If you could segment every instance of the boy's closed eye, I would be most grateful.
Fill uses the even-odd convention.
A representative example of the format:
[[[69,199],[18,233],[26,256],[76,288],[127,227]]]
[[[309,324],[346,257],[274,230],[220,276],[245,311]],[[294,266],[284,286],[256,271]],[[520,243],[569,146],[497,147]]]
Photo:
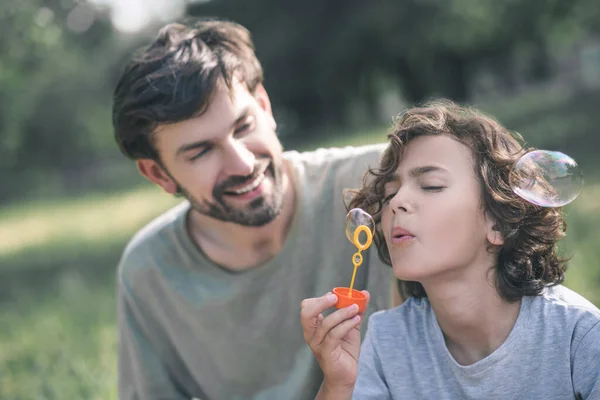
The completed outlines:
[[[433,193],[440,192],[446,188],[446,186],[442,186],[430,185],[428,186],[424,185],[420,188],[424,191]],[[385,204],[389,203],[397,193],[397,190],[394,191],[384,195],[382,202]]]
[[[446,187],[442,186],[422,186],[421,189],[426,191],[433,192],[439,192],[441,191]]]

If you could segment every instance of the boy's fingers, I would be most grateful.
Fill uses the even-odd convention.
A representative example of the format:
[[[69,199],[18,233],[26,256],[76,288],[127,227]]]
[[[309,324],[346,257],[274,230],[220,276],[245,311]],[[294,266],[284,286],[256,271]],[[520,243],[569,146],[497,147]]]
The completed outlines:
[[[363,312],[362,311],[359,315],[363,318],[365,317],[367,312],[370,300],[370,293],[366,290],[362,290],[361,292],[365,295],[367,299],[366,302]]]
[[[323,342],[333,329],[334,329],[345,321],[352,318],[358,314],[358,306],[353,305],[336,311],[323,320],[323,321],[316,329],[313,336],[313,344],[317,346],[322,344]]]
[[[346,335],[353,329],[358,329],[360,325],[362,320],[361,316],[357,314],[353,317],[345,320],[330,330],[328,334],[325,338],[322,344],[322,352],[326,354],[333,352]]]
[[[306,299],[301,302],[301,310],[300,314],[301,324],[303,328],[305,341],[311,340],[314,333],[315,328],[320,325],[323,319],[322,312],[331,307],[337,302],[337,296],[330,293],[327,294],[318,298],[314,298]]]
[[[328,293],[323,296],[316,298],[305,299],[301,303],[301,317],[308,319],[315,317],[327,309],[334,305],[337,301],[337,296],[331,293]]]

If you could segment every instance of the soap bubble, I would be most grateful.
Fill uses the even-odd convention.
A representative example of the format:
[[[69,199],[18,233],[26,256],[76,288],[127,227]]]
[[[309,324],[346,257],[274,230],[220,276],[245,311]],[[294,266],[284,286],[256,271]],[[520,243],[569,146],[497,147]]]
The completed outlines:
[[[354,208],[348,212],[346,219],[346,223],[345,232],[347,237],[350,242],[354,244],[354,235],[357,228],[362,225],[366,226],[370,230],[371,234],[374,234],[375,223],[372,217],[366,212],[359,208]],[[359,236],[359,241],[363,244],[367,242],[366,233],[361,233]]]
[[[570,203],[580,194],[583,184],[583,175],[577,163],[570,157],[560,152],[554,151],[536,150],[525,154],[514,165],[509,179],[512,190],[522,198],[533,204],[544,207],[559,207]]]

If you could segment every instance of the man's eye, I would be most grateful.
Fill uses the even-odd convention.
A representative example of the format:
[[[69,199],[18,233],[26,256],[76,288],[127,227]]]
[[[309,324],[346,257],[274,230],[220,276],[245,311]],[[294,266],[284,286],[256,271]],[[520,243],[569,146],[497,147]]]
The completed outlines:
[[[238,134],[245,133],[253,129],[255,125],[255,121],[254,117],[248,117],[242,125],[237,128],[236,127],[235,134]]]
[[[210,151],[210,148],[204,148],[204,149],[197,153],[188,160],[193,161],[200,158],[206,154]]]

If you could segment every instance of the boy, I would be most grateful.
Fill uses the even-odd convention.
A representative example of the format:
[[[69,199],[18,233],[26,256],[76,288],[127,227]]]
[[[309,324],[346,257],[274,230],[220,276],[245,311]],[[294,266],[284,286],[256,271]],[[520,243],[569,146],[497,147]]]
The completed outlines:
[[[524,152],[517,140],[496,121],[476,111],[447,102],[438,102],[407,111],[396,124],[379,169],[372,170],[373,181],[365,185],[350,205],[371,212],[377,224],[376,240],[381,257],[392,264],[395,276],[401,281],[408,300],[399,307],[372,315],[362,349],[358,332],[362,318],[353,307],[336,311],[326,318],[320,313],[336,302],[334,294],[303,301],[301,316],[305,338],[323,369],[325,377],[319,395],[322,399],[417,399],[499,399],[600,398],[600,311],[588,301],[562,285],[566,263],[556,255],[556,243],[564,235],[565,225],[560,209],[539,207],[525,201],[512,192],[509,181],[511,167]]]

